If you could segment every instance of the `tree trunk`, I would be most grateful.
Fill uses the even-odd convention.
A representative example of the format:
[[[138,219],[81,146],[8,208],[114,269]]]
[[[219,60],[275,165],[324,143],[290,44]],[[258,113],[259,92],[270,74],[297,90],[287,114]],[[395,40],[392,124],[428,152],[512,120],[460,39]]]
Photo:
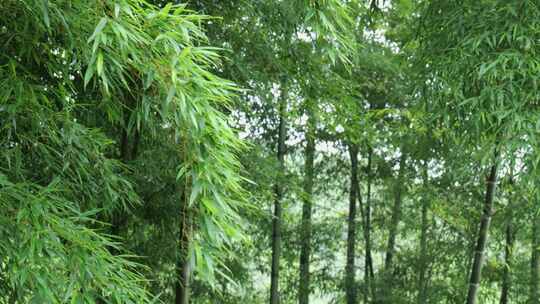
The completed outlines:
[[[420,244],[419,265],[418,288],[418,295],[417,304],[425,304],[426,302],[427,282],[426,277],[428,261],[427,246],[427,235],[429,227],[428,217],[429,199],[425,193],[422,199],[421,222]],[[423,180],[424,178],[424,188],[426,192],[428,185],[428,175],[427,160],[424,165]]]
[[[367,191],[365,207],[364,218],[364,233],[365,249],[364,276],[364,287],[365,285],[364,294],[364,303],[368,303],[370,293],[374,296],[375,294],[372,283],[374,276],[373,265],[371,251],[371,197],[372,175],[372,155],[373,153],[371,147],[368,147],[367,181]]]
[[[540,304],[540,285],[539,287],[540,279],[540,220],[540,216],[534,215],[532,231],[531,258],[531,282],[529,304]]]
[[[311,104],[308,104],[308,128],[306,136],[307,140],[305,154],[305,167],[304,190],[301,231],[300,273],[298,303],[301,304],[309,304],[310,282],[310,261],[311,245],[312,223],[312,201],[313,191],[314,169],[315,141],[315,126],[316,128],[315,118]]]
[[[509,304],[508,300],[509,294],[511,287],[511,283],[510,274],[513,242],[512,219],[511,216],[507,221],[506,225],[505,234],[505,262],[502,281],[500,304]]]
[[[346,303],[349,304],[356,304],[356,294],[355,271],[355,255],[356,233],[356,205],[358,197],[357,189],[358,179],[358,144],[349,144],[349,152],[351,163],[350,191],[349,198],[348,230],[347,237],[347,249],[345,281]]]
[[[179,254],[180,256],[177,260],[176,270],[177,272],[177,279],[175,291],[175,304],[189,304],[190,288],[190,280],[191,270],[189,258],[189,250],[192,231],[191,215],[186,206],[182,213],[182,218],[180,222],[179,241]]]
[[[385,259],[384,280],[386,289],[384,298],[391,297],[392,293],[393,277],[392,272],[395,249],[396,236],[398,231],[398,226],[401,219],[401,213],[402,195],[403,183],[406,161],[406,154],[403,150],[399,162],[399,171],[395,186],[394,201],[389,231],[389,235]],[[387,302],[385,299],[383,302]]]
[[[133,140],[130,140],[130,135],[127,130],[129,123],[129,116],[132,111],[129,107],[123,115],[123,119],[124,123],[121,127],[120,135],[121,133],[120,142],[120,153],[119,158],[123,163],[127,163],[137,158],[139,144],[140,140],[140,130],[136,129],[133,136]],[[127,221],[127,216],[122,208],[117,208],[113,211],[111,221],[111,235],[119,237],[122,229],[125,225]],[[114,255],[119,254],[118,250],[113,248],[111,251]],[[129,106],[130,108],[134,102],[136,101],[132,101]]]
[[[509,304],[509,296],[512,284],[511,279],[510,273],[512,261],[512,255],[514,243],[513,218],[513,214],[512,197],[510,192],[509,198],[509,202],[507,206],[508,213],[507,216],[505,234],[505,262],[502,281],[501,295],[500,300],[500,304]],[[513,185],[513,170],[510,170],[510,185]]]
[[[495,156],[494,163],[490,170],[489,176],[486,181],[486,187],[485,200],[478,234],[477,245],[476,243],[474,258],[470,273],[469,287],[467,299],[467,304],[477,304],[477,296],[480,280],[485,248],[487,243],[489,228],[492,217],[493,209],[493,201],[496,188],[497,174],[497,161]]]
[[[190,276],[191,272],[190,265],[188,259],[186,261],[177,265],[178,268],[177,273],[178,279],[176,287],[176,293],[175,304],[189,304],[190,288],[189,284],[190,280]]]
[[[286,118],[287,92],[284,86],[279,106],[279,121],[277,145],[277,157],[279,170],[275,185],[274,216],[272,222],[272,251],[271,274],[270,299],[270,304],[279,304],[280,300],[279,289],[279,264],[281,252],[281,234],[282,208],[281,203],[283,195],[283,185],[282,181],[285,169],[285,151],[286,129]]]

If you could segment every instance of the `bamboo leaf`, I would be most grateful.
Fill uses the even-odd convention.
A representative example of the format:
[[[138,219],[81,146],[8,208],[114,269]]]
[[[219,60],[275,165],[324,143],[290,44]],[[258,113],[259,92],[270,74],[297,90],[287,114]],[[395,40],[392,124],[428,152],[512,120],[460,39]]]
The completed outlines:
[[[100,35],[100,34],[107,24],[108,23],[108,19],[106,17],[102,17],[96,27],[92,35],[88,38],[88,42],[90,42],[96,39],[97,36]]]

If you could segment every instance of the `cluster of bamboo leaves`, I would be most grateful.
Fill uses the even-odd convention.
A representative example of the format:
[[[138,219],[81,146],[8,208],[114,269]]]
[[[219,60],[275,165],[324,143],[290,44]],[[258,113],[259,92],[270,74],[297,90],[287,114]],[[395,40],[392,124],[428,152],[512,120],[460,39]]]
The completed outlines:
[[[197,0],[175,5],[173,1],[119,0],[84,1],[3,0],[0,29],[0,303],[140,303],[165,302],[192,303],[501,303],[540,302],[540,218],[538,210],[538,94],[540,9],[536,1],[442,1],[419,0],[371,1],[315,0],[267,1],[250,0],[232,1]]]
[[[186,209],[195,220],[196,232],[189,247],[190,262],[198,274],[211,281],[221,253],[226,252],[231,240],[240,238],[238,210],[244,201],[238,162],[235,153],[244,147],[231,128],[223,110],[230,106],[231,95],[236,89],[233,84],[209,72],[217,68],[220,60],[214,48],[204,46],[206,38],[200,24],[207,18],[175,4],[159,8],[142,1],[4,1],[1,6],[5,14],[0,19],[1,53],[0,66],[1,176],[2,230],[0,250],[2,256],[1,287],[2,301],[41,303],[93,303],[99,301],[110,303],[141,303],[150,301],[146,280],[139,272],[143,270],[133,257],[117,254],[123,250],[119,240],[108,235],[107,221],[115,214],[122,213],[141,204],[140,192],[134,184],[133,169],[119,155],[119,131],[131,135],[141,131],[150,138],[166,142],[180,161],[174,164],[178,218]]]

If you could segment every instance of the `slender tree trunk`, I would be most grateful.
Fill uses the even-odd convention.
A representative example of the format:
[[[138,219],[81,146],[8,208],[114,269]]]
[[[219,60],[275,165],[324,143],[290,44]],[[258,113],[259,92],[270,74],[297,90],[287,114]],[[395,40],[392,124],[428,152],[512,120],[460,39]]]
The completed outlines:
[[[190,296],[190,282],[191,268],[189,263],[186,259],[186,261],[178,265],[177,275],[179,279],[176,285],[176,291],[175,304],[188,304]]]
[[[507,216],[505,232],[505,262],[502,281],[501,295],[500,300],[500,304],[509,304],[509,296],[512,284],[511,279],[510,273],[512,261],[512,255],[514,243],[513,218],[512,196],[510,192],[509,198],[509,202],[507,208],[508,212]],[[510,172],[510,184],[513,185],[512,175],[513,177],[513,169]]]
[[[139,150],[141,135],[141,131],[138,129],[136,129],[134,133],[133,144],[131,152],[131,159],[134,160],[137,158]]]
[[[182,212],[182,218],[180,222],[179,241],[179,250],[180,258],[177,259],[176,272],[177,279],[175,291],[175,304],[188,304],[190,295],[190,283],[191,269],[189,259],[189,250],[192,231],[191,215],[186,206]]]
[[[121,126],[120,151],[120,160],[125,163],[129,162],[130,160],[129,139],[129,135],[127,131],[127,126],[129,119],[129,114],[124,113],[124,126]],[[116,236],[120,236],[120,230],[123,223],[122,223],[125,218],[124,212],[119,208],[117,210],[113,210],[111,222],[111,235]],[[115,248],[112,251],[113,254],[117,254],[119,253]]]
[[[140,129],[136,128],[132,133],[128,132],[128,128],[130,124],[130,117],[135,110],[137,102],[137,97],[131,95],[131,98],[126,102],[125,107],[125,111],[122,115],[123,122],[120,126],[120,159],[124,162],[128,162],[135,159],[137,157],[140,140]]]
[[[506,223],[505,236],[505,264],[503,273],[501,293],[500,304],[508,304],[509,293],[511,288],[511,283],[510,274],[512,254],[513,240],[512,222],[512,218],[509,218]]]
[[[533,221],[532,233],[531,256],[531,280],[529,304],[540,304],[540,216],[535,215]]]
[[[358,198],[357,188],[358,182],[358,144],[349,144],[349,152],[351,163],[350,191],[349,198],[348,230],[347,237],[346,275],[345,273],[346,303],[349,304],[356,304],[356,294],[355,271],[355,255],[356,233],[356,205]]]
[[[406,161],[406,154],[403,150],[399,162],[399,171],[395,186],[394,201],[389,231],[389,235],[385,259],[384,282],[385,280],[385,294],[384,298],[391,297],[392,293],[393,278],[392,273],[393,263],[393,259],[395,251],[395,245],[399,222],[401,221],[401,215],[402,195],[403,183]],[[387,302],[385,299],[383,302]]]
[[[419,265],[418,288],[418,295],[417,304],[425,304],[426,302],[427,282],[426,278],[428,261],[427,246],[427,236],[429,225],[428,217],[429,199],[425,193],[422,199],[421,222],[420,244]],[[428,183],[428,174],[427,161],[425,161],[424,168],[423,176],[424,182],[424,187],[427,191]]]
[[[371,147],[368,147],[367,181],[367,191],[365,208],[364,217],[364,233],[365,249],[364,276],[365,284],[364,295],[364,303],[368,303],[370,292],[374,297],[375,293],[372,283],[374,276],[373,265],[371,251],[371,198],[372,176],[372,155],[373,153]]]
[[[477,242],[475,249],[474,258],[470,273],[469,287],[467,299],[467,304],[477,304],[477,294],[478,292],[485,249],[487,242],[490,223],[492,218],[494,193],[496,189],[497,175],[497,160],[495,156],[494,163],[490,170],[489,176],[487,177],[486,184],[486,189],[485,200],[483,208],[483,213],[481,219]]]
[[[301,231],[300,271],[298,301],[299,304],[309,304],[310,282],[310,263],[311,245],[312,223],[312,203],[314,176],[315,137],[315,117],[313,111],[312,105],[308,103],[308,128],[306,136],[307,140],[305,154],[305,167],[304,190]]]
[[[119,127],[121,128],[120,135],[120,153],[119,158],[122,162],[127,163],[133,160],[137,157],[140,140],[140,131],[138,130],[135,131],[131,141],[130,134],[126,131],[129,123],[129,117],[132,110],[128,109],[126,113],[123,114],[124,125]],[[113,211],[111,222],[111,235],[116,236],[120,236],[122,227],[127,223],[127,217],[125,213],[120,207]],[[111,252],[114,254],[119,254],[118,250],[112,248]],[[132,103],[136,103],[133,100]],[[131,103],[129,106],[132,107]]]
[[[272,222],[272,253],[271,276],[270,299],[270,304],[279,304],[280,300],[279,289],[279,269],[281,250],[281,232],[282,210],[283,185],[282,180],[285,169],[285,163],[284,165],[285,155],[286,125],[286,118],[287,92],[284,86],[279,106],[279,120],[277,150],[277,158],[279,167],[279,171],[275,185],[274,216]]]

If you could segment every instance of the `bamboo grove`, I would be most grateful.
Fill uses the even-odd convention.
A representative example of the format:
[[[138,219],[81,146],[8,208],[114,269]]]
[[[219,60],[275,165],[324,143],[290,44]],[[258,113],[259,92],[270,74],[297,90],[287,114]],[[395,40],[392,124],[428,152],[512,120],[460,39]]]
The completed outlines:
[[[533,0],[286,0],[191,0],[187,1],[131,0],[2,0],[0,24],[0,303],[141,303],[398,304],[403,303],[540,304],[540,156],[538,138],[540,130],[540,2]]]

